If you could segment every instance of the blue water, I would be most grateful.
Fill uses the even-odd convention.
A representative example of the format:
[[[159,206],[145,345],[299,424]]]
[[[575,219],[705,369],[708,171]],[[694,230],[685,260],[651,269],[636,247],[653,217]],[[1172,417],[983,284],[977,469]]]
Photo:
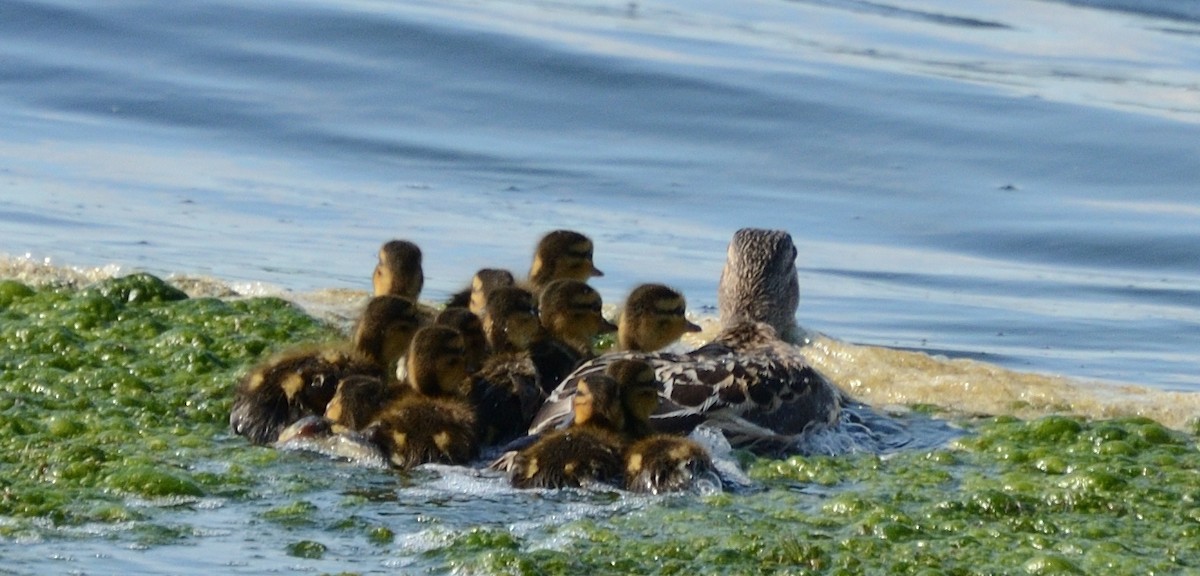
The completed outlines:
[[[1141,2],[766,0],[755,2],[390,2],[314,0],[286,2],[3,2],[0,11],[0,252],[72,266],[117,266],[272,284],[288,289],[365,288],[376,247],[391,236],[411,238],[425,247],[431,300],[457,289],[478,267],[501,264],[523,272],[536,237],[553,227],[575,227],[595,237],[603,296],[617,302],[635,282],[659,279],[682,288],[695,309],[715,304],[715,280],[732,230],[748,225],[789,229],[801,248],[802,324],[840,339],[984,359],[1014,368],[1182,390],[1200,390],[1200,244],[1196,234],[1200,213],[1200,19],[1192,2]]]

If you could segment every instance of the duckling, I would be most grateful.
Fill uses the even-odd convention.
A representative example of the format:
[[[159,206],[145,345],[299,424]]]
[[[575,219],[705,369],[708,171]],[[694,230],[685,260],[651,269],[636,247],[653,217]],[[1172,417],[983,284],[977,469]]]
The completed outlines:
[[[733,320],[710,343],[684,354],[661,352],[617,352],[581,364],[549,397],[530,427],[530,434],[564,426],[569,421],[571,397],[578,378],[604,372],[610,364],[619,359],[638,358],[651,363],[659,380],[661,404],[650,419],[655,431],[686,434],[702,422],[720,429],[734,448],[746,448],[764,455],[779,455],[795,451],[795,440],[811,428],[834,426],[848,397],[808,363],[800,348],[780,338],[774,326],[763,322],[742,319],[752,317],[791,321],[794,300],[777,294],[772,298],[763,297],[765,285],[789,287],[790,282],[765,283],[760,279],[777,274],[778,261],[752,255],[777,254],[772,248],[784,242],[783,259],[794,259],[795,254],[786,233],[766,231],[739,231],[733,242],[721,287],[726,291],[721,300],[730,308],[727,316]],[[743,303],[749,310],[737,310],[734,303]],[[743,281],[734,281],[728,275],[737,274]]]
[[[771,326],[784,341],[801,344],[806,336],[795,320],[799,299],[798,275],[795,263],[798,252],[790,235],[786,231],[745,228],[735,232],[727,251],[727,259],[720,277],[717,296],[720,320],[723,326],[731,326],[739,322],[763,322]]]
[[[567,279],[561,279],[550,282],[546,285],[539,296],[539,309],[542,326],[554,337],[572,347],[583,356],[592,357],[592,343],[595,336],[617,331],[618,327],[603,317],[602,312],[603,303],[599,292],[581,280]]]
[[[467,372],[474,373],[481,369],[488,355],[488,344],[481,318],[467,309],[460,307],[447,307],[438,313],[432,322],[437,325],[447,326],[456,330],[462,335],[464,340]]]
[[[703,477],[719,487],[721,482],[711,457],[706,449],[696,442],[686,437],[669,434],[655,434],[635,442],[626,449],[624,455],[624,486],[628,491],[657,494],[687,490]]]
[[[382,245],[378,254],[378,261],[373,274],[373,290],[375,296],[390,295],[402,296],[416,302],[423,287],[424,279],[422,265],[422,252],[416,244],[405,240],[392,240]]]
[[[539,384],[537,368],[528,351],[529,346],[540,337],[541,328],[531,294],[522,288],[504,287],[494,291],[489,295],[482,322],[487,339],[493,352],[484,363],[483,367],[472,376],[471,400],[478,412],[479,436],[484,446],[505,441],[523,432],[546,396]]]
[[[603,272],[596,268],[593,261],[593,243],[587,236],[571,230],[555,230],[544,235],[538,243],[529,273],[528,282],[532,292],[539,293],[551,281],[557,279],[572,279],[584,281],[592,277],[603,276]]]
[[[481,316],[486,305],[487,295],[496,288],[512,286],[516,284],[515,277],[509,270],[494,268],[485,268],[477,271],[473,277],[470,286],[452,295],[446,304],[447,308],[459,307],[468,309],[473,313]]]
[[[543,330],[530,346],[529,353],[535,367],[541,387],[547,393],[553,390],[567,374],[584,361],[593,357],[592,341],[598,335],[614,331],[618,328],[601,315],[602,299],[596,290],[580,280],[562,279],[553,281],[546,286],[539,298],[539,313]]]
[[[420,329],[414,337],[407,358],[409,384],[412,390],[387,408],[373,426],[372,440],[378,444],[394,466],[405,469],[429,462],[464,464],[476,456],[478,450],[475,409],[465,400],[468,392],[463,338],[457,331],[447,327],[434,325]]]
[[[595,481],[610,483],[618,482],[621,474],[624,441],[617,432],[622,418],[617,381],[602,375],[592,375],[577,382],[577,391],[572,402],[573,422],[570,427],[549,433],[515,455],[510,473],[510,483],[516,488],[550,488],[581,487]]]
[[[363,374],[386,381],[390,368],[404,353],[419,323],[417,309],[411,300],[397,296],[377,296],[368,302],[354,332],[352,343],[323,347],[308,345],[286,350],[254,367],[238,382],[230,415],[230,426],[234,433],[244,436],[254,444],[268,444],[276,440],[281,430],[290,423],[310,414],[323,414],[341,378],[353,374]]]
[[[623,423],[621,432],[630,441],[638,440],[655,434],[649,419],[658,407],[660,402],[658,394],[660,385],[652,365],[644,360],[636,358],[622,358],[608,364],[603,373],[615,380],[619,386]]]
[[[619,383],[624,422],[623,435],[631,442],[624,454],[624,487],[634,492],[660,493],[688,489],[698,478],[708,478],[717,486],[721,485],[720,478],[707,451],[699,443],[679,435],[654,432],[649,419],[659,406],[658,385],[653,367],[643,360],[630,358],[615,361],[608,366],[606,373]]]
[[[526,289],[515,287],[500,287],[488,295],[485,312],[482,316],[483,330],[493,354],[524,351],[539,336],[541,328],[538,310],[534,295]]]
[[[686,301],[680,293],[662,284],[642,284],[634,289],[626,300],[619,322],[618,337],[618,346],[619,350],[650,352],[661,349],[679,339],[684,333],[701,331],[701,327],[685,317]]]
[[[376,377],[359,374],[343,377],[338,383],[334,396],[327,405],[324,414],[325,418],[329,420],[334,431],[347,430],[362,430],[375,421],[377,417],[388,405],[402,397],[406,389]]]

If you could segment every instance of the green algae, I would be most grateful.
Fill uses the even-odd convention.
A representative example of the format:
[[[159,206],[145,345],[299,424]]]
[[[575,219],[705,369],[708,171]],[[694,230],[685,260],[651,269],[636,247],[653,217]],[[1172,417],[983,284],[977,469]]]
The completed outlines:
[[[214,439],[226,434],[232,385],[243,370],[272,348],[299,340],[318,340],[333,337],[335,331],[280,298],[256,298],[241,300],[194,299],[152,275],[137,274],[101,282],[80,290],[57,286],[35,289],[15,281],[0,281],[0,479],[0,518],[49,520],[53,525],[123,522],[143,517],[126,506],[127,498],[194,498],[212,494],[233,495],[250,483],[235,465],[220,475],[197,469],[198,462],[228,459]]]
[[[766,488],[759,494],[717,496],[683,506],[652,506],[638,513],[562,527],[575,535],[562,548],[546,549],[532,544],[546,535],[527,540],[500,528],[460,536],[429,554],[464,571],[511,574],[629,573],[652,574],[725,573],[752,574],[1009,574],[1176,573],[1200,568],[1200,456],[1192,438],[1145,419],[1098,421],[1052,416],[1032,421],[998,418],[972,424],[972,433],[945,449],[880,456],[863,454],[835,457],[801,457],[753,462],[748,472]]]

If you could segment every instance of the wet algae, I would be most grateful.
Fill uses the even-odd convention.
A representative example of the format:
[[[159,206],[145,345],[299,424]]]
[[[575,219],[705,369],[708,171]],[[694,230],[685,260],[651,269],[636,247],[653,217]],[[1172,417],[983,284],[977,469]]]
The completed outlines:
[[[1200,458],[1193,438],[1142,418],[1094,422],[1049,415],[1033,422],[1001,417],[967,423],[973,433],[943,449],[881,456],[864,454],[754,461],[749,472],[765,489],[754,495],[724,494],[678,505],[666,500],[639,513],[571,527],[572,537],[558,549],[534,549],[505,534],[470,534],[433,553],[451,564],[487,572],[521,574],[620,573],[659,574],[719,573],[808,574],[1080,574],[1117,573],[1170,574],[1200,570]]]
[[[1200,460],[1195,437],[1142,418],[1096,421],[1049,415],[1029,422],[1003,416],[958,422],[970,432],[950,445],[930,451],[748,461],[748,471],[762,489],[748,493],[647,498],[612,492],[611,499],[638,501],[616,513],[519,529],[485,514],[445,525],[445,537],[421,550],[415,564],[436,571],[530,574],[622,573],[999,574],[1183,573],[1200,570]],[[280,298],[192,299],[153,276],[141,274],[107,281],[82,289],[0,281],[0,549],[22,537],[56,538],[56,528],[86,524],[133,524],[132,537],[146,547],[200,538],[170,506],[205,499],[258,502],[271,481],[269,506],[246,514],[289,534],[278,542],[279,551],[296,562],[338,563],[340,534],[362,543],[353,554],[393,555],[404,526],[378,510],[418,507],[417,522],[438,524],[439,503],[423,506],[403,495],[408,486],[421,485],[423,475],[381,484],[382,471],[348,471],[338,476],[308,477],[286,466],[289,455],[251,446],[228,434],[227,421],[233,382],[249,365],[283,345],[334,338],[340,333]],[[547,493],[508,493],[515,507],[546,506]],[[563,495],[563,507],[603,495]]]
[[[231,385],[248,364],[286,342],[332,338],[336,332],[280,298],[257,298],[229,301],[207,298],[192,299],[154,276],[138,274],[101,282],[84,290],[53,286],[35,289],[14,281],[0,281],[0,484],[0,516],[12,521],[0,525],[0,534],[32,529],[28,520],[48,520],[54,525],[135,520],[142,514],[129,504],[130,498],[164,499],[236,494],[254,481],[236,464],[205,468],[197,463],[227,461],[228,447],[215,440],[226,435]]]

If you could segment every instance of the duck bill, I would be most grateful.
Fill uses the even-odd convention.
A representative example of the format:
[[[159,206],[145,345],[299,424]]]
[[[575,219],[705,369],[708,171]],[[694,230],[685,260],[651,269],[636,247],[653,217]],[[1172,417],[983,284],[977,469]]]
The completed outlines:
[[[593,266],[590,273],[591,277],[600,277],[604,276],[604,273],[593,265]]]
[[[685,320],[685,332],[695,333],[700,332],[704,329],[699,325],[690,321]]]
[[[618,326],[607,319],[601,318],[601,321],[598,327],[597,334],[606,334],[615,332],[618,330]]]

